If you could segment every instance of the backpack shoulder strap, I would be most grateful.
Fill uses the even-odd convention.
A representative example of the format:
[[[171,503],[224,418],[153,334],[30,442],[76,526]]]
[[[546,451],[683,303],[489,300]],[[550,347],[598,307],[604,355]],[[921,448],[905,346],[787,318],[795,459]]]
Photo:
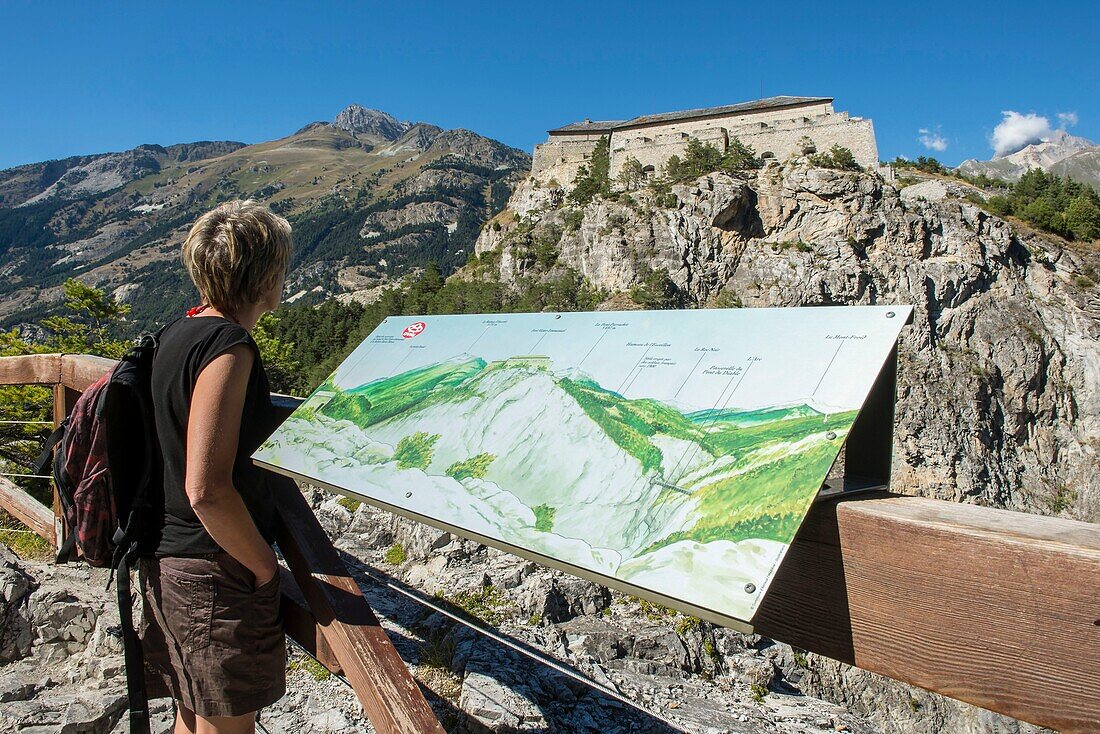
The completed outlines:
[[[124,659],[127,683],[128,706],[130,734],[149,734],[150,728],[148,703],[144,680],[144,659],[142,647],[134,625],[132,613],[133,598],[131,594],[130,571],[134,553],[128,552],[123,554],[117,568],[117,581],[116,588],[123,639]]]
[[[34,465],[34,473],[41,475],[45,475],[50,467],[53,450],[63,437],[68,421],[67,417],[50,435],[45,442],[41,451],[35,460]]]

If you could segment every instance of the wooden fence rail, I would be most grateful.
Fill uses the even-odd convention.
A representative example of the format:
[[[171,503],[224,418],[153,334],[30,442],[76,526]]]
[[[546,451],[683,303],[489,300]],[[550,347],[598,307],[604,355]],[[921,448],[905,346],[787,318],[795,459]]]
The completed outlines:
[[[1100,525],[884,493],[819,503],[808,516],[753,623],[761,634],[937,692],[1061,732],[1100,732]],[[284,529],[284,552],[300,589],[287,604],[308,602],[315,627],[298,613],[292,634],[331,666],[334,660],[354,683],[372,723],[390,707],[416,697],[396,666],[400,663],[366,604],[339,563],[305,506]],[[34,358],[0,358],[0,384],[53,384],[79,392],[104,371],[104,362],[71,355],[44,355]],[[437,731],[418,709],[381,731]],[[0,486],[0,507],[12,507],[11,491]],[[282,398],[280,408],[288,412],[295,401]],[[288,501],[300,493],[286,491]]]

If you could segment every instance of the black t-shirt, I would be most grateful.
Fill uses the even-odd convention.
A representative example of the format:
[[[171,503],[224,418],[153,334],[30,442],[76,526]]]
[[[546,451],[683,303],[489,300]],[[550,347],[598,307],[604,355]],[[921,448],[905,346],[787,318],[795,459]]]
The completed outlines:
[[[158,438],[163,458],[164,526],[156,555],[185,556],[212,553],[222,550],[206,530],[192,509],[185,491],[186,437],[192,394],[199,373],[216,357],[240,343],[252,346],[255,358],[248,381],[233,472],[233,482],[263,537],[270,543],[274,540],[274,508],[264,471],[252,464],[250,456],[275,428],[275,417],[270,398],[269,383],[255,343],[244,327],[218,316],[180,318],[164,330],[152,367],[152,391]]]

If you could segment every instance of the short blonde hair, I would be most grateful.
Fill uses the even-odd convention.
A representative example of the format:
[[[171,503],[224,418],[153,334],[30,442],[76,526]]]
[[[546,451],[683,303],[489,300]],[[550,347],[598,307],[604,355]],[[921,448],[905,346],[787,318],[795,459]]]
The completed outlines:
[[[182,258],[186,270],[199,291],[204,303],[232,314],[248,304],[258,302],[288,270],[291,252],[291,228],[286,219],[271,212],[267,207],[252,200],[237,200],[224,203],[200,217],[192,227],[183,245]]]

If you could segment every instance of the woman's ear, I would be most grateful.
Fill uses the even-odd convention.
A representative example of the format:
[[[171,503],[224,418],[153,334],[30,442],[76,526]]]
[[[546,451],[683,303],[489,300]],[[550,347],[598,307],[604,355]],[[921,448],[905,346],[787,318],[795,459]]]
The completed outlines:
[[[273,311],[279,307],[283,290],[285,285],[285,273],[274,280],[269,291],[266,295],[264,305],[268,311]]]

